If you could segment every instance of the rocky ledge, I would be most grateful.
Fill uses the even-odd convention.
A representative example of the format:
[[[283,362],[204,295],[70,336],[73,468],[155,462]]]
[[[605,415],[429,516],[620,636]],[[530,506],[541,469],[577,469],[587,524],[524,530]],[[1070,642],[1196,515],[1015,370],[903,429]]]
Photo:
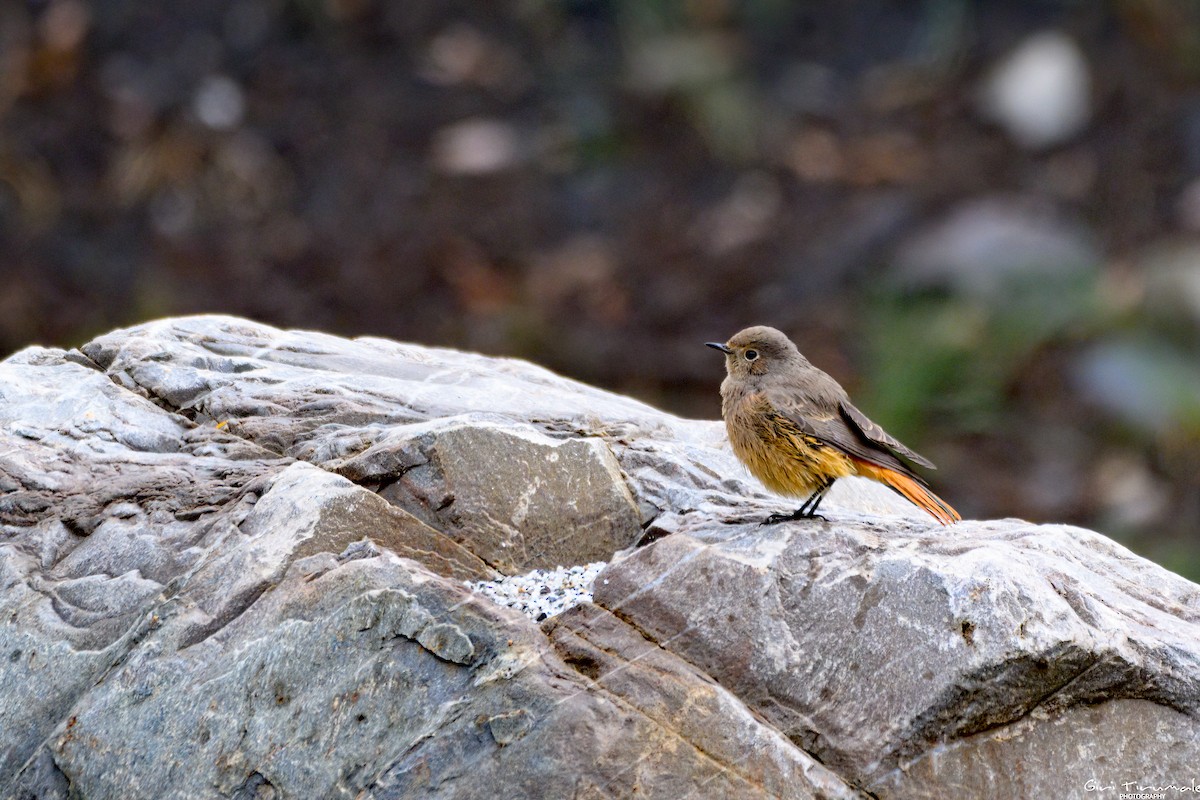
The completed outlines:
[[[30,348],[0,363],[0,792],[6,797],[151,798],[733,798],[1112,797],[1133,786],[1196,786],[1200,774],[1200,589],[1089,530],[1011,520],[966,522],[945,529],[857,479],[840,482],[826,503],[828,520],[759,527],[759,519],[788,505],[762,495],[728,453],[720,423],[687,421],[519,362],[381,341],[278,330],[234,318],[173,319],[110,333],[72,351]],[[539,622],[469,589],[511,575],[609,561],[595,580],[594,599]]]

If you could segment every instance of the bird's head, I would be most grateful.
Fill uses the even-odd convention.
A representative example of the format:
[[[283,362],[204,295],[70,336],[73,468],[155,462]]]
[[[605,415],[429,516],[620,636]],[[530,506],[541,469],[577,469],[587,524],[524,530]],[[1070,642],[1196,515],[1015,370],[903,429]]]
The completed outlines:
[[[779,330],[765,326],[754,326],[738,332],[725,343],[709,342],[705,345],[721,351],[725,354],[727,371],[730,376],[743,377],[766,375],[783,365],[790,364],[803,359],[795,345]]]

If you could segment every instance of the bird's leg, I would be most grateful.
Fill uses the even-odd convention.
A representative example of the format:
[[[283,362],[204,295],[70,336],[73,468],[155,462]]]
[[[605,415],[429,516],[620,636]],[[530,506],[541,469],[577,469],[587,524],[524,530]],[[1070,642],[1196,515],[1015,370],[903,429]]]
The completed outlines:
[[[826,489],[826,485],[822,485],[817,490],[813,492],[800,508],[795,511],[792,516],[793,519],[800,519],[809,516],[816,508],[819,503],[822,496]]]
[[[816,514],[817,509],[826,494],[833,484],[833,480],[828,480],[806,503],[807,509],[802,508],[796,512],[800,516],[797,518],[818,518],[826,521],[823,516]]]
[[[806,500],[801,507],[791,514],[772,514],[760,524],[764,525],[775,524],[779,522],[816,518],[826,522],[824,517],[815,513],[822,499],[832,485],[834,480],[825,480]]]

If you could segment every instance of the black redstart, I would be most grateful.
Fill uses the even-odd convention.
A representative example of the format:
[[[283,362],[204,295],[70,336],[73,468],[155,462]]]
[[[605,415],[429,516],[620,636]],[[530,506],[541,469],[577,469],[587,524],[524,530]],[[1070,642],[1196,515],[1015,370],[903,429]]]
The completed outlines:
[[[705,343],[725,353],[727,376],[721,385],[722,413],[734,453],[767,488],[782,495],[808,498],[792,515],[772,514],[763,524],[813,517],[822,499],[836,479],[857,474],[881,482],[947,525],[962,518],[955,510],[930,491],[923,482],[900,458],[931,469],[935,465],[885,432],[850,403],[847,393],[833,378],[810,363],[784,334],[771,327],[757,326],[740,331],[725,343]]]

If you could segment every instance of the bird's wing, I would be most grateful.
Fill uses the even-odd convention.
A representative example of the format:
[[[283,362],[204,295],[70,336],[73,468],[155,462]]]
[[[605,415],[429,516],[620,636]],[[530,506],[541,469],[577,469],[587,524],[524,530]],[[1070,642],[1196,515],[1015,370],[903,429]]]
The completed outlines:
[[[921,466],[931,469],[936,469],[935,465],[927,459],[906,446],[885,431],[880,426],[873,422],[847,400],[842,400],[839,407],[842,416],[857,432],[870,441]]]
[[[910,451],[883,431],[855,409],[855,414],[887,440],[879,440],[866,434],[853,420],[849,420],[840,408],[825,410],[785,392],[767,390],[765,397],[774,412],[803,433],[821,440],[852,457],[915,477],[909,468],[895,456],[888,441],[895,443],[900,453],[907,455]],[[929,463],[917,456],[916,463]],[[853,407],[843,400],[845,406]]]

